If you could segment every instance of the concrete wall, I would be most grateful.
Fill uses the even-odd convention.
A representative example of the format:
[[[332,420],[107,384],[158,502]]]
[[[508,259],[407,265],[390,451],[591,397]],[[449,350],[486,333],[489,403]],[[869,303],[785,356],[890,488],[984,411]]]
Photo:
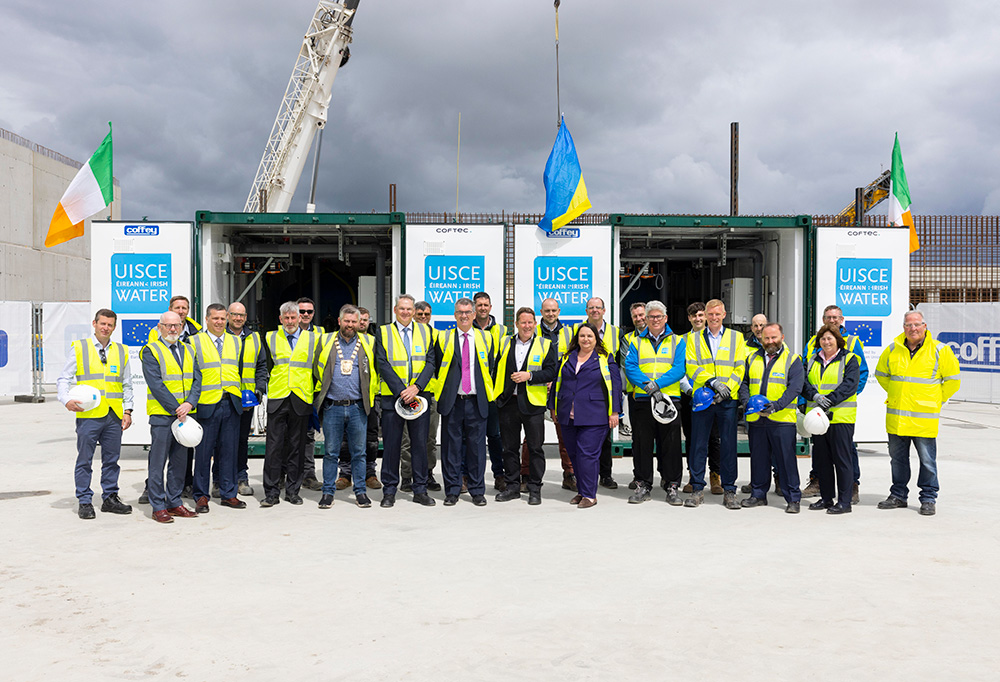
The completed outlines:
[[[84,236],[47,249],[44,244],[52,215],[60,199],[79,168],[80,164],[0,129],[0,300],[51,301],[86,301],[90,299],[90,220],[86,221]],[[111,213],[113,219],[120,219],[121,188],[116,182]],[[94,216],[100,219],[107,216],[107,212]]]

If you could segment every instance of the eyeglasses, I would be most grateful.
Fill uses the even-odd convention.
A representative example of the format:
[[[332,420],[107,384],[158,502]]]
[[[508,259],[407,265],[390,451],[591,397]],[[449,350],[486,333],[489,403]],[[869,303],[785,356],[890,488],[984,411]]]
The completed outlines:
[[[462,316],[468,316],[473,315],[473,311],[469,310],[457,310],[459,311],[455,311],[455,315]]]
[[[300,315],[312,315],[314,314],[314,310],[299,309],[299,311],[298,311]]]
[[[183,324],[174,324],[160,323],[164,328],[169,329],[178,329],[182,328]]]
[[[903,325],[904,329],[918,329],[927,325],[923,322],[921,323],[907,323]]]
[[[101,363],[105,365],[107,364],[107,359],[106,350],[102,347],[99,351]]]
[[[654,315],[648,315],[647,314],[646,319],[651,321],[655,321],[666,318],[665,317],[665,315],[661,314],[656,314]]]
[[[246,318],[247,316],[246,314],[234,313],[229,313],[230,316],[236,318]]]

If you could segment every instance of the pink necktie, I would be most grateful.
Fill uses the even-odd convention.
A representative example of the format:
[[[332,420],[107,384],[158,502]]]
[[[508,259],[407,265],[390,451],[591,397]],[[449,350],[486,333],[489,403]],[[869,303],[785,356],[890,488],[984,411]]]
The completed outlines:
[[[461,365],[462,375],[461,384],[462,392],[466,394],[470,393],[472,388],[471,379],[471,371],[469,353],[468,333],[463,333]]]

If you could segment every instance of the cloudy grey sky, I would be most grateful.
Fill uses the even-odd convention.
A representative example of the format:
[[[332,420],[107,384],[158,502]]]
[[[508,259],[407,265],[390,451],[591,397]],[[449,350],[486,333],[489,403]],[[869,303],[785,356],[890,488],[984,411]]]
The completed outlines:
[[[562,108],[578,149],[594,210],[601,212],[728,213],[729,122],[741,122],[741,213],[835,213],[853,200],[853,191],[889,166],[894,133],[899,131],[915,214],[1000,214],[1000,4],[994,0],[793,2],[784,0],[632,1],[564,0],[560,8]],[[315,0],[174,0],[159,3],[94,0],[80,3],[0,0],[0,126],[83,162],[114,122],[115,174],[123,184],[123,217],[190,219],[197,209],[242,210],[308,22],[316,6]],[[386,211],[389,183],[396,183],[400,211],[454,211],[458,114],[462,114],[460,211],[543,211],[542,171],[556,132],[553,8],[551,0],[404,2],[400,0],[360,0],[350,61],[337,77],[323,149],[317,202],[319,211]],[[308,168],[291,209],[305,210]]]

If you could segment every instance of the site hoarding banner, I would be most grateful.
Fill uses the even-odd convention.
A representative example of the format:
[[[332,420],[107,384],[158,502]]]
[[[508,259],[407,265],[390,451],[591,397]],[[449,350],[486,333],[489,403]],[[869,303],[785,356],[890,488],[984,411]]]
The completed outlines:
[[[499,323],[503,323],[504,285],[504,225],[461,224],[411,225],[405,226],[405,243],[403,247],[405,262],[405,280],[400,282],[398,293],[410,293],[417,301],[426,300],[432,307],[431,325],[438,329],[446,329],[455,326],[454,305],[459,298],[472,298],[476,292],[485,291],[490,295],[493,306],[493,313]]]
[[[996,404],[1000,403],[1000,303],[922,303],[916,307],[922,313],[932,337],[950,346],[959,362],[961,370],[961,386],[953,399]]]
[[[572,324],[586,319],[586,301],[592,297],[600,297],[605,303],[605,319],[617,325],[618,265],[619,246],[612,227],[608,225],[584,225],[567,227],[548,233],[533,225],[516,225],[514,229],[515,253],[514,307],[531,306],[539,316],[542,301],[547,298],[553,298],[560,302],[560,319],[565,324]]]
[[[170,298],[178,294],[192,299],[192,246],[193,224],[189,222],[175,222],[165,223],[116,221],[112,222],[93,222],[91,232],[91,291],[90,320],[100,308],[109,308],[118,314],[118,323],[112,339],[128,347],[134,399],[133,424],[123,435],[123,445],[149,445],[150,436],[145,406],[146,392],[139,352],[146,343],[150,329],[156,327],[160,315],[167,311]]]
[[[94,332],[90,302],[44,302],[42,306],[43,352],[44,363],[43,368],[43,382],[55,384],[64,367],[71,352],[71,345],[74,340],[91,337]]]
[[[816,229],[816,316],[812,330],[818,329],[822,322],[823,309],[829,305],[838,305],[844,314],[846,333],[857,335],[864,345],[864,352],[869,371],[866,387],[859,397],[855,433],[856,442],[887,442],[885,426],[885,393],[875,378],[875,368],[882,350],[902,331],[903,314],[909,309],[909,230],[903,228],[830,227]]]
[[[0,396],[28,395],[33,391],[32,373],[32,303],[24,301],[1,301],[0,306]]]

